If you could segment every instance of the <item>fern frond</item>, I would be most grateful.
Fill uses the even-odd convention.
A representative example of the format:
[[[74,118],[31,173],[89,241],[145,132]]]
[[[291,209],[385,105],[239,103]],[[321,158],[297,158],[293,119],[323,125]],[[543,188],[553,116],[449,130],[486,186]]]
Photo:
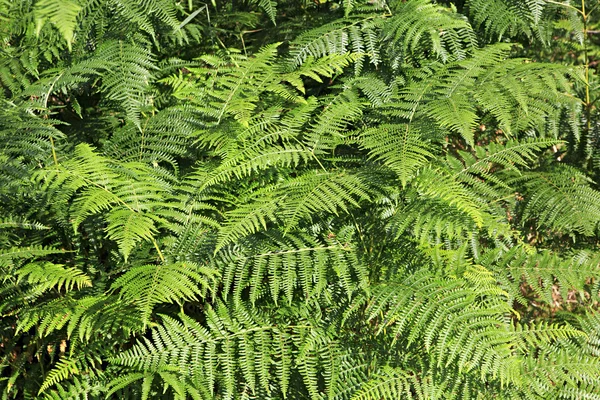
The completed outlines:
[[[290,45],[290,66],[294,68],[301,66],[309,57],[318,58],[334,54],[345,54],[349,52],[368,55],[372,64],[377,65],[381,62],[378,30],[385,20],[384,15],[372,14],[370,15],[358,15],[350,17],[345,20],[339,20],[309,31],[296,38]],[[362,63],[357,60],[358,65]]]
[[[66,41],[70,50],[74,37],[74,32],[77,25],[77,18],[82,8],[76,0],[40,0],[35,3],[34,13],[36,20],[36,31],[38,36],[46,20],[56,26]]]
[[[359,139],[362,146],[369,151],[371,158],[380,160],[386,166],[392,169],[398,176],[404,187],[417,173],[418,169],[426,163],[433,155],[430,151],[430,147],[423,139],[419,131],[408,125],[382,125],[376,128],[371,128],[366,130],[361,134]]]
[[[120,41],[107,41],[98,48],[95,56],[108,64],[107,72],[102,75],[102,90],[106,92],[106,99],[119,102],[124,109],[128,118],[139,130],[143,129],[140,115],[147,107],[151,107],[151,98],[149,94],[149,88],[153,78],[152,71],[156,68],[152,54],[147,49]]]
[[[517,35],[523,33],[530,37],[534,35],[546,39],[542,36],[540,31],[543,13],[550,3],[545,0],[528,0],[524,1],[504,0],[468,0],[466,4],[468,8],[469,14],[475,23],[476,28],[482,27],[488,36],[497,37],[500,39],[504,37],[512,37]]]
[[[136,304],[141,314],[141,320],[144,325],[148,324],[153,310],[157,304],[166,303],[177,303],[181,305],[184,301],[195,300],[205,295],[207,289],[213,289],[210,281],[214,281],[214,271],[189,263],[179,263],[164,265],[147,265],[134,267],[115,280],[111,288],[119,291],[122,298],[129,302]]]
[[[56,249],[39,245],[33,245],[28,247],[14,247],[7,249],[0,249],[0,267],[8,267],[13,265],[16,260],[29,259],[40,256],[44,256],[48,255],[66,253],[66,251],[62,249]]]
[[[523,220],[533,219],[539,227],[554,229],[566,233],[576,232],[585,235],[591,235],[596,231],[600,217],[600,193],[591,187],[589,178],[574,168],[564,165],[558,165],[548,173],[529,173],[523,176],[524,193],[526,198],[523,211]]]
[[[464,59],[468,53],[475,49],[477,43],[476,36],[467,20],[461,15],[428,0],[415,0],[398,3],[394,8],[394,15],[384,24],[382,32],[382,40],[389,45],[387,52],[394,63],[403,64],[427,58],[426,53],[430,52],[442,62]]]
[[[493,251],[483,256],[481,262],[490,268],[498,272],[498,276],[500,281],[512,297],[523,304],[528,304],[529,300],[523,297],[522,283],[526,283],[536,296],[550,305],[560,307],[575,293],[579,294],[580,299],[584,300],[589,289],[590,279],[598,279],[600,260],[599,255],[585,251],[574,252],[570,258],[561,258],[558,254],[548,251],[540,251],[523,246],[516,246],[503,254],[499,251]],[[560,298],[556,297],[558,291]]]
[[[75,199],[71,207],[73,227],[75,231],[88,216],[108,211],[106,217],[108,224],[106,229],[110,237],[117,242],[123,255],[127,259],[136,243],[142,240],[151,240],[156,232],[156,224],[163,224],[165,219],[158,214],[149,211],[168,207],[164,197],[172,190],[168,183],[155,174],[154,170],[140,163],[114,163],[96,153],[93,148],[87,145],[78,145],[75,151],[75,156],[62,165],[40,172],[37,179],[45,181],[47,186],[56,190],[60,188],[66,200],[75,195]]]
[[[226,220],[218,235],[217,251],[234,240],[267,228],[267,222],[279,220],[283,222],[284,230],[288,231],[296,227],[300,220],[307,218],[311,218],[321,212],[326,212],[336,215],[340,212],[347,212],[349,206],[359,207],[358,201],[369,199],[369,186],[360,176],[339,171],[333,172],[309,171],[282,184],[272,186],[252,193],[246,201],[225,215]]]
[[[53,288],[59,291],[63,288],[68,292],[75,288],[80,289],[83,287],[92,287],[92,280],[82,271],[75,267],[64,267],[66,266],[45,262],[47,263],[30,263],[18,269],[16,273],[18,281],[25,281],[35,286],[36,290],[43,291]]]
[[[236,307],[232,313],[222,304],[215,309],[207,308],[206,315],[206,327],[186,316],[181,315],[180,320],[164,316],[162,324],[153,329],[151,340],[136,344],[133,348],[111,359],[112,363],[126,366],[156,374],[161,380],[165,380],[164,372],[169,371],[168,385],[171,379],[176,379],[181,386],[179,390],[185,392],[191,389],[200,390],[201,384],[213,391],[216,383],[225,396],[235,396],[235,378],[249,379],[248,387],[261,387],[268,392],[272,391],[271,385],[278,383],[272,370],[282,368],[282,363],[289,365],[296,363],[308,373],[306,379],[311,380],[309,376],[318,376],[315,370],[323,367],[321,357],[316,351],[325,348],[330,343],[326,336],[313,331],[325,332],[303,320],[297,325],[278,326],[270,323],[265,317],[242,307]],[[281,343],[287,343],[293,350],[289,353],[281,351]],[[249,346],[257,350],[255,357],[249,357],[252,353]],[[309,353],[314,358],[315,363],[308,361]],[[295,349],[297,356],[293,355]]]
[[[317,240],[306,234],[291,232],[283,236],[275,232],[267,232],[266,237],[255,245],[250,241],[250,248],[222,250],[213,261],[221,272],[224,286],[232,289],[234,299],[238,299],[249,288],[249,299],[253,304],[268,294],[277,303],[282,296],[291,304],[299,291],[306,302],[322,295],[328,285],[339,280],[348,297],[359,287],[367,288],[368,273],[358,260],[355,250],[349,246],[332,239],[328,241]]]

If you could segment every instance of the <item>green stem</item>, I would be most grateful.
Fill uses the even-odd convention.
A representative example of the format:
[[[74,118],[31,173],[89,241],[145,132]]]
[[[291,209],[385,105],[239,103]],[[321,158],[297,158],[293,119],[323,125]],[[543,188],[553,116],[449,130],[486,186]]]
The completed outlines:
[[[585,0],[581,0],[581,12],[583,20],[583,43],[585,78],[585,105],[586,127],[581,138],[580,149],[581,147],[580,154],[582,156],[584,165],[588,162],[587,145],[588,139],[591,129],[591,106],[590,93],[589,62],[587,30],[589,13],[586,15]]]

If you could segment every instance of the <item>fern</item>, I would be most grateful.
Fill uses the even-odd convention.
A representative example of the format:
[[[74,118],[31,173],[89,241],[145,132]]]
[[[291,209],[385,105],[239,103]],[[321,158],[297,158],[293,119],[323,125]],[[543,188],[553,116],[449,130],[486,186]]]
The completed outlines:
[[[328,283],[338,279],[349,297],[357,288],[353,276],[358,277],[358,285],[366,288],[368,274],[357,258],[354,249],[336,240],[316,240],[307,235],[292,233],[282,236],[276,232],[266,232],[268,240],[262,240],[257,248],[249,248],[245,252],[235,249],[225,249],[218,254],[214,262],[222,272],[223,284],[227,287],[233,286],[232,291],[235,299],[239,301],[245,289],[250,289],[249,298],[252,304],[269,294],[276,303],[281,297],[291,304],[296,296],[296,291],[300,289],[304,300],[308,301],[323,295]]]
[[[136,304],[141,314],[141,320],[144,324],[148,324],[155,304],[177,302],[181,305],[185,301],[198,300],[198,296],[203,296],[211,286],[205,275],[210,279],[214,273],[210,270],[192,264],[183,263],[168,265],[146,265],[133,268],[114,281],[111,289],[118,290],[122,298],[128,302]]]
[[[75,1],[70,0],[66,1],[44,0],[36,2],[35,14],[37,27],[35,28],[38,35],[43,25],[47,20],[54,24],[67,42],[70,50],[73,41],[75,29],[77,25],[77,18],[82,7]]]
[[[463,59],[477,45],[476,37],[470,25],[465,18],[427,0],[419,1],[400,2],[395,8],[393,17],[385,24],[382,34],[382,40],[390,45],[388,52],[396,64],[401,65],[408,62],[415,61],[425,58],[422,54],[430,51],[443,62]]]
[[[234,396],[235,379],[236,371],[240,371],[251,390],[259,390],[260,385],[268,393],[273,375],[269,370],[284,368],[284,364],[291,365],[292,349],[298,349],[295,358],[298,368],[304,369],[309,384],[313,384],[311,376],[316,377],[312,368],[319,368],[310,360],[318,346],[324,346],[328,342],[310,334],[311,330],[319,329],[306,322],[282,330],[276,326],[265,324],[257,325],[259,316],[246,310],[238,308],[234,320],[222,305],[215,309],[207,309],[207,327],[202,326],[188,317],[181,316],[181,322],[173,318],[163,317],[163,324],[153,330],[152,341],[138,344],[131,350],[113,358],[112,362],[137,368],[151,372],[163,380],[166,385],[181,395],[199,390],[203,386],[212,391],[216,382],[224,387],[226,395]],[[223,366],[217,370],[217,363]],[[171,370],[173,374],[164,374]],[[113,385],[119,385],[118,379]]]
[[[576,232],[586,235],[591,235],[596,231],[599,216],[597,208],[598,192],[589,186],[587,178],[575,169],[565,166],[557,166],[555,170],[544,174],[533,174],[524,176],[525,183],[524,188],[529,195],[523,210],[523,217],[525,221],[535,215],[536,223],[541,227],[545,227],[563,232]]]
[[[598,206],[596,151],[598,114],[595,110],[598,17],[593,4],[533,0],[253,1],[95,0],[0,0],[0,346],[0,390],[2,399],[332,399],[569,399],[596,398],[600,386],[598,300]]]

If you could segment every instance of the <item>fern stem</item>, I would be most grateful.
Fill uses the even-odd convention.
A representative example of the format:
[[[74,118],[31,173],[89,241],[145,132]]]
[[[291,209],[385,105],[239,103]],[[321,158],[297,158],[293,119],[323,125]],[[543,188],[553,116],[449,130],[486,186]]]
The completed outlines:
[[[56,151],[54,141],[52,136],[50,136],[49,139],[50,139],[52,154],[54,162],[55,165],[58,166],[58,163]]]
[[[580,14],[584,15],[585,11],[585,8],[584,11],[583,11],[569,4],[563,3],[556,1],[550,0],[546,0],[547,3],[563,6],[564,7],[573,9],[575,11]]]
[[[591,109],[590,90],[589,67],[588,40],[587,25],[588,27],[588,13],[586,15],[585,0],[581,0],[581,11],[583,22],[583,43],[585,78],[585,106],[586,124],[585,135],[582,136],[580,140],[580,152],[583,157],[583,166],[587,163],[589,155],[588,156],[587,145],[588,139],[591,129]]]
[[[151,236],[151,241],[152,241],[155,248],[156,249],[160,259],[163,264],[165,263],[165,259],[162,252],[161,251],[155,238],[153,237],[155,236]]]

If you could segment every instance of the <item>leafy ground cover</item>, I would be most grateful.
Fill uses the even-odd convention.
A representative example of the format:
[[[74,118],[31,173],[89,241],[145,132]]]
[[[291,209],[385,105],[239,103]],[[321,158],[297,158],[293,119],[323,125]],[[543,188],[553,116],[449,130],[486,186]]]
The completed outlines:
[[[340,0],[186,0],[0,0],[0,389],[3,399],[310,399],[600,399],[599,229],[600,213],[600,135],[597,70],[600,59],[600,4],[595,0]]]

